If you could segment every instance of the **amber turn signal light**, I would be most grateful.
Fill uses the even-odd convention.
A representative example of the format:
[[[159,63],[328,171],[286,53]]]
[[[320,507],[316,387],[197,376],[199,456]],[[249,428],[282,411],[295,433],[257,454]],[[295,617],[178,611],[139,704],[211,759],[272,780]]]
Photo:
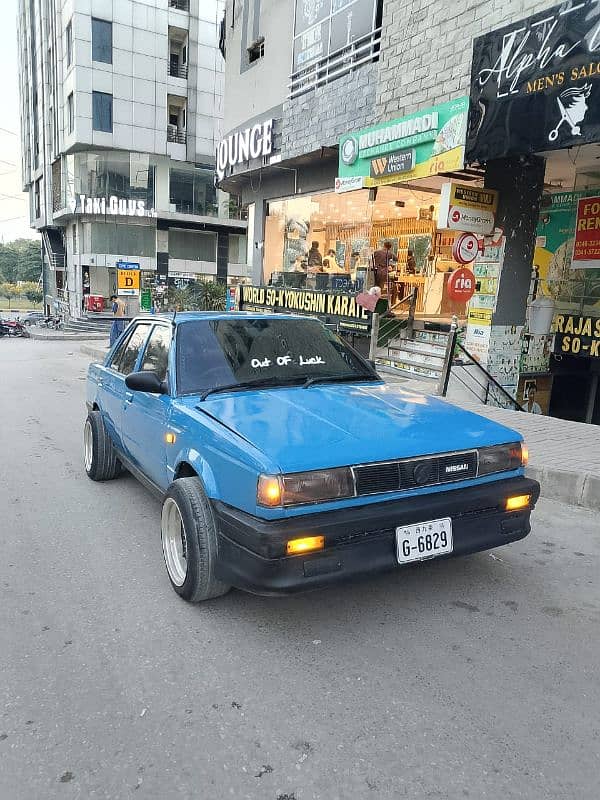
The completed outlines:
[[[525,508],[529,506],[530,499],[530,495],[521,495],[517,496],[509,497],[506,501],[506,511],[512,511],[519,510]]]
[[[287,555],[295,555],[324,549],[324,536],[314,536],[295,539],[287,542]]]
[[[165,440],[167,444],[174,444],[176,440],[176,436],[175,434],[171,432],[167,432],[165,435]]]
[[[521,462],[523,467],[526,467],[528,465],[529,457],[529,448],[524,444],[526,443],[521,443]]]
[[[257,495],[257,500],[258,504],[268,507],[276,507],[281,505],[282,498],[281,483],[280,479],[276,476],[260,475],[258,482]]]

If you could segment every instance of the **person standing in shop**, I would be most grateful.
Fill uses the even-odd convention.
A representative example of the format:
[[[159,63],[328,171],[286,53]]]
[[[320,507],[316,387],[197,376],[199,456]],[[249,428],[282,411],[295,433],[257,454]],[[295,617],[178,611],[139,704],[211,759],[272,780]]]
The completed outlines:
[[[124,302],[119,299],[117,295],[112,295],[110,299],[112,306],[112,310],[114,318],[111,328],[110,337],[110,346],[112,347],[125,328],[125,314],[126,308]]]
[[[319,250],[319,245],[318,241],[313,241],[310,249],[307,255],[308,264],[308,268],[321,267],[323,260],[322,256]]]
[[[375,283],[382,291],[387,290],[388,278],[390,267],[396,264],[397,260],[392,250],[392,243],[389,241],[385,241],[382,248],[375,251],[372,256],[375,275]]]

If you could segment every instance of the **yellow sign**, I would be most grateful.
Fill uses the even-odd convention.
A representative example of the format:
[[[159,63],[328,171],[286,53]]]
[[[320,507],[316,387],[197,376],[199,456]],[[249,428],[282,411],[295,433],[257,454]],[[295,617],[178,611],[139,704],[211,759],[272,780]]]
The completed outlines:
[[[497,210],[498,200],[498,194],[495,190],[473,187],[452,182],[450,183],[449,198],[450,206],[458,206],[462,208],[467,208],[480,211],[489,211],[495,214]]]
[[[468,316],[468,324],[479,326],[491,326],[492,316],[493,312],[492,309],[475,308],[469,309]]]
[[[117,269],[117,288],[120,290],[126,290],[128,291],[140,289],[140,269]]]
[[[425,161],[416,165],[412,170],[378,178],[365,177],[363,185],[366,187],[380,186],[411,181],[418,178],[428,177],[445,172],[450,172],[462,169],[464,166],[464,146],[459,146],[443,153],[433,156]]]

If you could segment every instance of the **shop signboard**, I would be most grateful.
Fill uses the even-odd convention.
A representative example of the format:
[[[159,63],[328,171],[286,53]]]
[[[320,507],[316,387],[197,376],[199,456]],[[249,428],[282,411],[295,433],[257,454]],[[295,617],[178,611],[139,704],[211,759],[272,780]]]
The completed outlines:
[[[572,261],[572,269],[594,269],[600,267],[600,196],[585,197],[578,201]]]
[[[240,311],[262,311],[293,312],[329,318],[339,324],[340,329],[362,333],[369,333],[371,325],[371,314],[356,302],[356,296],[349,293],[337,293],[324,291],[270,287],[240,286]]]
[[[317,61],[323,59],[374,31],[377,0],[296,0],[293,52],[293,74],[309,67]]]
[[[69,209],[72,214],[110,216],[145,217],[157,218],[157,212],[153,209],[147,210],[146,201],[128,198],[122,198],[112,195],[108,197],[91,197],[84,194],[80,194],[69,199]]]
[[[401,182],[405,182],[446,172],[460,170],[464,165],[464,154],[468,108],[468,98],[464,97],[417,112],[409,116],[343,135],[339,143],[339,178],[363,177],[365,188]],[[391,172],[374,174],[373,163],[383,159],[391,159],[391,163],[398,165],[400,154],[411,152],[411,156],[402,156],[405,168]]]
[[[452,248],[452,252],[454,260],[463,265],[470,263],[475,259],[479,251],[479,241],[476,236],[471,233],[464,233],[456,238]]]
[[[396,152],[381,156],[372,160],[371,163],[370,177],[374,179],[391,176],[395,176],[401,173],[413,171],[415,164],[415,149],[409,149]]]
[[[564,355],[571,355],[586,358],[595,358],[600,359],[600,317],[569,315],[560,314],[555,317],[553,328],[555,335],[554,353]]]
[[[448,182],[442,186],[438,216],[438,228],[456,230],[479,234],[491,234],[494,229],[498,200],[498,194],[495,190],[479,188],[460,184],[453,182]]]
[[[495,158],[567,148],[600,141],[600,4],[595,0],[584,0],[574,3],[563,3],[475,39],[472,64],[469,126],[466,157],[468,162],[478,161],[482,162]]]
[[[461,268],[452,273],[448,281],[447,288],[447,293],[450,299],[459,302],[466,302],[470,300],[475,293],[476,283],[475,276],[471,270],[466,268]]]
[[[339,194],[348,192],[358,190],[363,188],[363,180],[362,176],[357,176],[355,177],[343,178],[337,177],[334,184],[335,192]]]
[[[118,294],[122,296],[135,296],[139,295],[140,289],[140,265],[132,262],[120,262],[117,262],[117,284]]]
[[[273,131],[274,125],[274,119],[267,119],[243,130],[231,134],[219,142],[216,153],[216,172],[218,180],[222,180],[234,166],[245,164],[260,158],[265,158],[271,155],[274,149]]]

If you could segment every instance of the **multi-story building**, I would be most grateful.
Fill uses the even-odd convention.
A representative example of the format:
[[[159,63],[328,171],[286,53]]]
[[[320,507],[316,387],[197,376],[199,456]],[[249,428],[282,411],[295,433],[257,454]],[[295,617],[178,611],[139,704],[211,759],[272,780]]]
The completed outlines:
[[[480,251],[472,265],[475,295],[462,309],[467,347],[496,380],[529,410],[600,424],[600,248],[596,231],[600,224],[600,174],[597,163],[600,138],[600,9],[594,0],[555,5],[553,0],[460,0],[451,3],[417,0],[226,0],[224,35],[226,59],[224,136],[218,148],[217,167],[220,188],[240,195],[248,210],[254,282],[302,286],[310,250],[351,275],[370,274],[372,253],[389,240],[398,267],[397,290],[418,289],[417,312],[437,321],[458,311],[446,287],[457,264],[452,255],[457,231],[478,234]],[[466,214],[456,204],[455,184],[461,196],[497,203],[496,208]],[[554,307],[556,337],[542,331]],[[321,287],[334,281],[319,276]],[[479,196],[464,186],[484,190]]]
[[[42,233],[46,304],[58,303],[73,316],[81,314],[86,294],[108,297],[117,290],[116,265],[121,262],[140,264],[142,297],[164,285],[180,285],[200,275],[224,282],[244,276],[247,268],[246,224],[228,196],[214,187],[215,146],[220,137],[223,112],[223,61],[218,46],[223,1],[215,0],[20,0],[18,20],[22,141],[22,169],[24,188],[29,192],[31,224]]]

